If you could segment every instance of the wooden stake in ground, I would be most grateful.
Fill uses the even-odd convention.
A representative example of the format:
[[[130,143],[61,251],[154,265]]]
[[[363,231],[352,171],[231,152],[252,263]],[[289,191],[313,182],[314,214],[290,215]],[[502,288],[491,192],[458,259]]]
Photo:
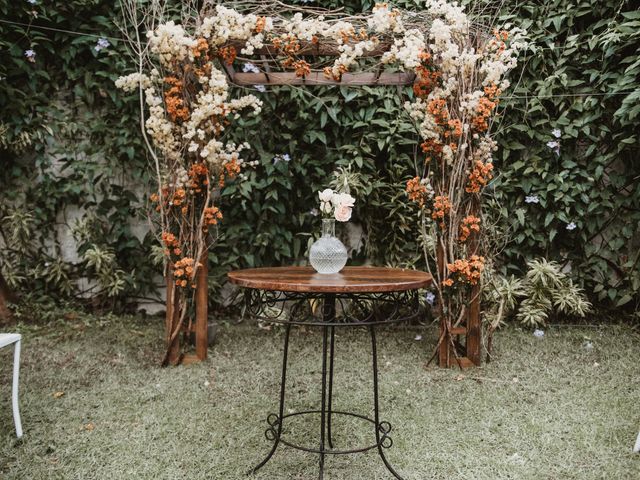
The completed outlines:
[[[205,252],[197,269],[196,276],[196,286],[193,300],[194,304],[195,325],[193,331],[195,335],[195,355],[191,354],[185,355],[181,345],[180,334],[186,332],[188,337],[192,333],[191,322],[185,322],[189,300],[186,295],[182,295],[170,268],[166,275],[167,292],[165,324],[165,335],[166,353],[162,362],[162,366],[194,363],[206,360],[207,356],[208,341],[208,254]]]

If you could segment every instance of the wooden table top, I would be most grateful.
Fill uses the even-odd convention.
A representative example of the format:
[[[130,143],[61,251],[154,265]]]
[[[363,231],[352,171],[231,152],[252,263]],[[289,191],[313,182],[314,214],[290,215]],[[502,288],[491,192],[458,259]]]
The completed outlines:
[[[346,267],[340,272],[336,274],[319,274],[310,266],[302,267],[281,267],[246,269],[229,272],[228,277],[231,282],[243,287],[256,289],[291,292],[322,293],[366,293],[402,291],[418,289],[430,285],[432,281],[432,276],[425,272],[407,269],[376,267]]]

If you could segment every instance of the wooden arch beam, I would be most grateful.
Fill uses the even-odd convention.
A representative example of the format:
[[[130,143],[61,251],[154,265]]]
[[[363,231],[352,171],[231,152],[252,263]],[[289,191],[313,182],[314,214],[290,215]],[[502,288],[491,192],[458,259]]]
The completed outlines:
[[[299,77],[293,72],[248,73],[238,72],[233,72],[228,69],[226,69],[230,79],[234,84],[243,86],[262,85],[330,85],[359,86],[368,85],[372,86],[385,85],[409,85],[413,83],[416,75],[412,73],[396,72],[383,72],[379,74],[374,72],[344,73],[341,80],[334,80],[326,77],[323,72],[317,72],[315,71],[304,77]]]

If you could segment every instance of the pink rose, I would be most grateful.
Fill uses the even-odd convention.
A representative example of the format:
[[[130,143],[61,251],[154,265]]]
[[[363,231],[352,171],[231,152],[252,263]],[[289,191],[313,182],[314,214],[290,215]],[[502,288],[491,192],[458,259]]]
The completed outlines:
[[[344,205],[340,205],[335,208],[334,216],[337,221],[344,222],[348,222],[351,217],[352,212],[352,208],[348,206]]]

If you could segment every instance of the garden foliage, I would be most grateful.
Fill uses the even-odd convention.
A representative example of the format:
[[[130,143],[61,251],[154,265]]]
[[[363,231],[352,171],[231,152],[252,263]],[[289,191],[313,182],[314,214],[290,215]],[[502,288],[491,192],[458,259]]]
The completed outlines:
[[[125,306],[127,299],[154,294],[160,268],[152,262],[155,237],[134,234],[131,223],[146,218],[149,165],[141,144],[135,103],[122,101],[113,81],[131,66],[115,25],[120,11],[105,0],[72,0],[68,2],[0,2],[0,14],[5,20],[95,34],[91,37],[0,23],[0,156],[1,272],[16,290],[76,297],[84,290],[99,304]],[[502,115],[496,137],[500,144],[496,157],[498,175],[489,186],[491,222],[496,240],[508,238],[496,264],[503,274],[524,274],[527,260],[542,256],[555,261],[601,307],[623,306],[630,309],[640,300],[640,260],[635,237],[640,219],[640,203],[637,124],[640,113],[640,14],[627,2],[609,0],[598,2],[558,0],[547,2],[506,2],[500,15],[527,30],[533,47],[522,62],[521,77],[501,101]],[[353,260],[421,266],[415,213],[404,192],[405,182],[416,174],[414,162],[418,137],[402,106],[411,89],[322,87],[304,89],[279,87],[255,93],[264,103],[260,117],[240,119],[232,129],[237,141],[250,141],[252,159],[261,162],[242,184],[228,184],[222,192],[221,207],[225,214],[220,240],[211,253],[211,287],[217,293],[229,268],[303,262],[310,235],[319,230],[320,219],[312,213],[315,192],[326,184],[335,168],[351,166],[361,181],[352,193],[359,199],[352,219],[362,225],[365,243]],[[55,225],[68,222],[79,243],[79,258],[62,258]],[[372,2],[324,2],[356,11],[373,7]],[[79,206],[78,224],[64,214]],[[106,38],[110,45],[96,50],[100,38]],[[396,2],[405,9],[413,2]]]

